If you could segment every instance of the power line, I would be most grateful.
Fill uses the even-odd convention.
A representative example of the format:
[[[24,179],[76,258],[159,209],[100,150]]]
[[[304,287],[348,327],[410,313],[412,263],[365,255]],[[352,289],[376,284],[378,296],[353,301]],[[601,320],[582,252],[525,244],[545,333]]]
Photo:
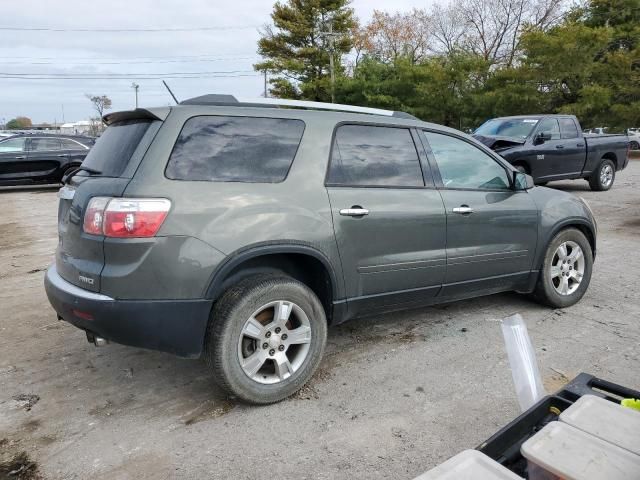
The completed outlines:
[[[250,60],[258,58],[258,56],[251,57],[231,57],[224,59],[189,59],[167,60],[139,60],[108,62],[95,61],[87,62],[67,62],[62,59],[57,59],[57,61],[28,62],[24,61],[3,61],[3,65],[86,65],[119,65],[142,64],[158,64],[181,63],[200,63],[226,61],[245,60]]]
[[[11,76],[48,76],[57,77],[55,76],[84,78],[86,76],[102,76],[106,77],[115,76],[138,76],[142,75],[153,76],[176,75],[207,74],[230,74],[253,73],[253,70],[232,70],[228,71],[212,71],[190,72],[164,72],[160,73],[148,72],[130,73],[132,72],[124,73],[99,72],[87,73],[71,73],[29,72],[0,72],[0,75]]]
[[[157,28],[133,28],[129,29],[119,28],[63,28],[41,27],[18,27],[0,26],[0,31],[17,31],[40,32],[46,32],[65,33],[69,32],[78,33],[88,32],[95,33],[125,33],[130,32],[135,33],[152,32],[183,32],[206,31],[216,31],[237,30],[259,28],[261,25],[239,25],[235,26],[196,27],[179,27]]]
[[[185,74],[181,75],[173,74],[160,74],[156,76],[135,75],[133,76],[122,76],[118,77],[114,76],[104,77],[106,76],[80,77],[64,77],[60,76],[56,77],[48,76],[7,76],[4,74],[0,73],[0,79],[10,80],[14,79],[27,80],[108,80],[130,80],[134,79],[139,80],[179,79],[217,78],[257,77],[262,75],[261,73],[245,74],[218,75],[216,74]]]
[[[251,53],[237,53],[224,55],[224,54],[219,55],[213,54],[187,55],[172,55],[150,56],[127,57],[123,58],[128,60],[147,59],[163,59],[174,58],[178,59],[185,58],[195,58],[214,57],[214,59],[239,58],[234,56],[239,55],[250,55],[259,56],[251,51]],[[88,57],[62,57],[58,56],[52,57],[15,56],[14,56],[9,57],[0,57],[0,59],[6,59],[10,60],[19,59],[42,60],[119,60],[123,57],[98,57],[94,56]]]

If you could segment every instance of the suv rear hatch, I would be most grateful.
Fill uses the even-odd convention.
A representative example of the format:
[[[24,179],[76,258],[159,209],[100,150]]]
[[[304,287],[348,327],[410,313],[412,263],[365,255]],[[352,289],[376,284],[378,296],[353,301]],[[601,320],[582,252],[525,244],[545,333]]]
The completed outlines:
[[[95,292],[100,292],[100,276],[104,266],[104,236],[87,234],[83,229],[84,216],[89,202],[93,197],[120,197],[133,176],[145,153],[170,110],[169,108],[148,110],[139,109],[134,111],[109,114],[105,118],[108,127],[89,152],[79,171],[70,177],[59,193],[58,227],[59,243],[56,253],[56,268],[59,275],[71,284]]]

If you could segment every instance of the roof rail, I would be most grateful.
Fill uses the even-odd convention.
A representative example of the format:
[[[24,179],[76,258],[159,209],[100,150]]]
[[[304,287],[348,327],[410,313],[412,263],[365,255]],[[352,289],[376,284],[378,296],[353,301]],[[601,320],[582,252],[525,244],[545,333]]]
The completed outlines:
[[[288,107],[308,109],[346,112],[388,116],[417,120],[417,118],[405,112],[394,111],[382,109],[349,105],[319,102],[294,100],[267,98],[237,98],[232,95],[226,95],[210,94],[188,99],[179,103],[182,105],[206,105],[260,107]]]

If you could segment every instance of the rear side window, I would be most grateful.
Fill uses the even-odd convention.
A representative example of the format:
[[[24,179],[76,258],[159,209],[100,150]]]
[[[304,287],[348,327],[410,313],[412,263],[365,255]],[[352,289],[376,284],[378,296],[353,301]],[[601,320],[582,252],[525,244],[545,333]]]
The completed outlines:
[[[417,151],[409,130],[404,128],[358,125],[343,125],[337,129],[334,142],[330,167],[327,182],[332,185],[349,186],[368,186],[407,187],[424,186],[421,167]]]
[[[561,136],[564,139],[578,138],[578,130],[575,123],[573,119],[569,118],[560,118],[559,120]]]
[[[43,151],[60,150],[60,141],[55,138],[31,138],[30,149],[32,151]]]
[[[103,176],[114,177],[119,177],[123,173],[138,145],[153,121],[140,119],[116,122],[109,126],[92,147],[83,163],[84,166],[97,171]]]
[[[289,119],[245,117],[200,116],[189,119],[185,124],[174,147],[165,172],[167,177],[174,180],[237,182],[253,182],[274,183],[283,181],[287,175],[295,156],[303,134],[305,125],[301,120]]]

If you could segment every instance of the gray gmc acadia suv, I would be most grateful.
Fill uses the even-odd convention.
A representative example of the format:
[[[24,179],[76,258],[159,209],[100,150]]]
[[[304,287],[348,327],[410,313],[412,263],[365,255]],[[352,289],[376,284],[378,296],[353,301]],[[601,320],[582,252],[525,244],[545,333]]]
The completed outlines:
[[[46,294],[60,318],[86,331],[88,340],[101,344],[109,341],[168,352],[193,359],[203,355],[222,388],[246,402],[264,404],[278,401],[297,391],[312,375],[321,360],[329,326],[356,317],[513,290],[530,294],[551,307],[567,307],[579,301],[589,285],[596,245],[596,222],[587,203],[569,194],[538,186],[485,146],[459,131],[417,120],[400,112],[307,102],[264,100],[246,103],[229,96],[209,95],[185,101],[174,107],[111,113],[104,118],[109,126],[80,168],[59,192],[59,242],[55,263],[45,275]]]

